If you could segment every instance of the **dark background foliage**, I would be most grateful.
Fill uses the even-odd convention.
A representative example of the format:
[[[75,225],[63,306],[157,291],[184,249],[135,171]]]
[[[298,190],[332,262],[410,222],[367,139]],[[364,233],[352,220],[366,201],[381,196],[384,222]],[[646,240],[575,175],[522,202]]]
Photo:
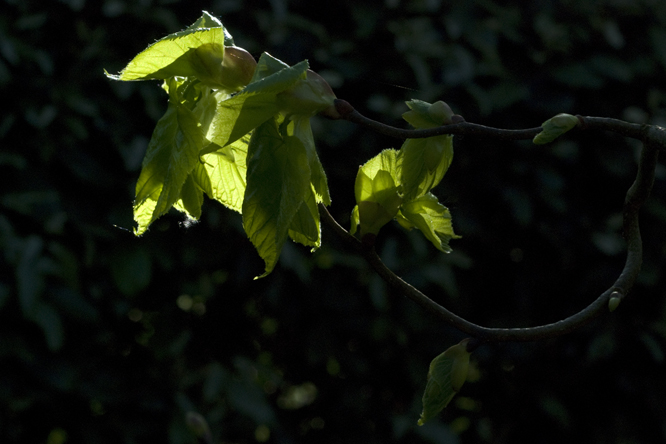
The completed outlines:
[[[371,117],[400,126],[405,99],[445,100],[469,121],[505,128],[533,127],[560,111],[659,124],[666,122],[666,3],[657,0],[537,1],[531,2],[404,0],[269,1],[85,0],[36,1],[2,0],[0,19],[0,178],[0,443],[195,443],[183,420],[189,410],[206,416],[216,442],[333,443],[557,443],[566,442],[653,443],[666,441],[666,281],[662,264],[666,247],[665,171],[660,164],[653,196],[641,215],[646,254],[641,280],[617,311],[566,337],[539,343],[485,346],[474,353],[471,380],[440,419],[416,428],[429,360],[464,337],[392,292],[324,228],[324,246],[313,254],[296,245],[287,245],[277,268],[267,279],[253,280],[264,268],[243,232],[239,215],[207,201],[201,222],[187,225],[177,213],[162,217],[142,239],[131,235],[133,189],[151,131],[167,104],[157,82],[119,83],[105,79],[103,69],[115,73],[150,42],[193,23],[204,8],[222,19],[240,45],[258,57],[264,50],[291,64],[307,58],[343,98]],[[528,326],[558,320],[584,307],[610,285],[624,264],[620,208],[635,171],[636,144],[611,134],[580,132],[547,146],[457,137],[455,162],[436,193],[451,209],[458,235],[450,255],[439,254],[418,234],[390,225],[381,232],[378,249],[391,268],[441,303],[473,321],[488,326]],[[353,202],[353,181],[359,165],[384,148],[401,144],[349,124],[315,119],[316,140],[332,188],[332,213],[347,225]]]

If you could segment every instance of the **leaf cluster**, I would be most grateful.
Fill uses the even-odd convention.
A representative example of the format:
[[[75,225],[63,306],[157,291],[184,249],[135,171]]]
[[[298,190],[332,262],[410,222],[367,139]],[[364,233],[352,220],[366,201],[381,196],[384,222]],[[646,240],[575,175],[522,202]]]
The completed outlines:
[[[186,29],[163,38],[140,53],[117,75],[107,75],[111,79],[123,81],[161,79],[169,98],[167,111],[157,124],[148,147],[136,188],[134,218],[138,225],[134,234],[142,235],[153,222],[173,207],[195,220],[200,218],[204,194],[231,209],[242,213],[245,231],[265,263],[265,275],[273,270],[287,238],[314,248],[321,245],[320,225],[317,203],[331,204],[326,177],[315,149],[309,118],[314,114],[330,106],[334,97],[308,69],[307,60],[291,67],[265,52],[256,63],[250,54],[232,45],[234,40],[219,20],[204,11],[202,17]]]
[[[450,252],[449,241],[457,237],[452,228],[450,211],[430,192],[442,180],[453,159],[453,136],[444,135],[419,139],[407,139],[399,151],[386,149],[359,168],[355,184],[355,195],[357,204],[352,213],[352,235],[360,226],[360,235],[363,239],[367,235],[376,236],[382,226],[394,218],[406,229],[418,228],[439,251]],[[448,116],[442,116],[438,109],[446,105],[442,101],[432,104],[417,100],[406,102],[411,110],[403,114],[404,119],[418,129],[432,128],[447,123]]]

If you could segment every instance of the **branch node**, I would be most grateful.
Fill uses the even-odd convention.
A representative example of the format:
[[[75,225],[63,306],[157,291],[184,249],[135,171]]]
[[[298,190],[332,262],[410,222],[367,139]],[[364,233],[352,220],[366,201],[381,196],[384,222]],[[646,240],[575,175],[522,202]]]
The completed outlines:
[[[339,114],[343,119],[355,111],[355,108],[348,102],[344,100],[340,99],[336,99],[335,98],[334,103],[335,108]]]
[[[574,117],[578,118],[579,122],[579,127],[582,129],[587,129],[588,125],[586,120],[585,119],[582,115],[577,115]]]

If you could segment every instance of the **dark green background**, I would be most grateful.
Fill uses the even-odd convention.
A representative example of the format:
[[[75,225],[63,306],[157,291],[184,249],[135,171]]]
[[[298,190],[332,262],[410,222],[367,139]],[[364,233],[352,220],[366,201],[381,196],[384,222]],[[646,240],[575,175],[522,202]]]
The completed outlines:
[[[647,257],[638,285],[617,311],[566,337],[539,343],[486,346],[473,353],[474,378],[438,420],[416,428],[429,360],[464,337],[392,292],[324,228],[324,246],[314,255],[297,245],[286,245],[278,268],[266,279],[253,280],[264,268],[243,232],[239,215],[208,200],[200,222],[189,227],[177,213],[161,218],[142,239],[131,235],[133,189],[152,128],[166,108],[166,97],[157,82],[119,83],[104,78],[103,68],[115,73],[148,44],[197,20],[203,8],[222,19],[237,41],[257,58],[265,50],[292,65],[304,59],[329,80],[337,93],[368,116],[400,126],[406,99],[445,100],[469,121],[506,128],[534,127],[558,112],[612,117],[659,124],[666,122],[666,2],[625,0],[504,2],[482,1],[176,1],[1,0],[0,27],[0,443],[195,443],[184,422],[185,411],[197,411],[207,418],[217,443],[269,441],[275,443],[658,443],[666,441],[666,283],[663,264],[666,248],[666,173],[659,164],[654,192],[641,215]],[[454,254],[440,254],[417,232],[406,233],[394,224],[382,230],[378,248],[389,266],[434,299],[475,322],[489,326],[528,326],[558,320],[584,307],[611,284],[623,265],[620,207],[635,172],[636,144],[611,134],[575,132],[548,146],[457,137],[455,161],[436,194],[450,207],[460,239],[452,242]],[[331,212],[346,225],[353,204],[353,182],[358,166],[382,149],[401,144],[346,123],[314,119],[316,138],[334,200]]]

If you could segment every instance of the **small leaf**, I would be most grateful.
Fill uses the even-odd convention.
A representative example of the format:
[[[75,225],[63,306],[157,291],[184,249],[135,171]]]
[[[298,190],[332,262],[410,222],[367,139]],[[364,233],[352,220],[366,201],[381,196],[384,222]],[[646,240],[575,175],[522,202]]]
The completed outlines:
[[[444,135],[422,139],[407,139],[401,149],[402,156],[401,177],[405,199],[410,200],[426,194],[441,182],[453,159],[453,136]]]
[[[432,360],[429,367],[426,387],[422,398],[423,408],[420,419],[418,421],[418,425],[422,425],[426,422],[440,413],[449,403],[456,393],[460,390],[466,379],[469,366],[469,362],[470,352],[467,351],[468,338],[453,346]]]
[[[354,235],[356,232],[360,223],[359,209],[358,205],[355,205],[353,209],[350,217],[350,221],[351,225],[349,230],[350,234]]]
[[[546,121],[542,125],[542,131],[534,137],[533,142],[535,144],[546,144],[552,142],[558,137],[580,124],[578,118],[572,115],[561,113]]]
[[[306,73],[306,78],[300,80],[293,86],[281,93],[277,96],[281,112],[288,116],[296,115],[310,117],[329,108],[334,109],[334,101],[336,97],[327,81],[316,73],[308,69]]]
[[[355,184],[355,193],[357,205],[358,217],[362,237],[368,233],[377,234],[380,228],[395,217],[402,202],[398,178],[399,170],[399,159],[398,152],[394,150],[384,150],[378,155],[371,159],[359,169]]]
[[[449,105],[443,101],[439,101],[432,104],[428,109],[428,113],[432,120],[436,122],[442,122],[439,124],[446,124],[451,123],[451,119],[454,114]]]
[[[422,139],[407,139],[401,148],[401,180],[405,200],[411,200],[427,193],[440,183],[451,163],[453,158],[453,135],[443,135]],[[403,118],[417,129],[423,129],[437,127],[449,122],[453,113],[450,108],[445,102],[439,101],[432,105],[419,100],[413,100],[405,103],[412,109],[403,114]]]
[[[437,197],[430,193],[403,204],[400,209],[400,216],[397,221],[406,228],[410,229],[414,226],[418,228],[435,247],[440,251],[448,253],[452,251],[448,244],[451,239],[456,239],[461,237],[454,233],[452,225],[450,212],[446,207],[439,203]]]
[[[432,105],[429,103],[415,99],[405,102],[410,109],[410,111],[403,113],[402,118],[416,128],[433,128],[441,125],[441,123],[436,120],[430,115],[429,110]]]

